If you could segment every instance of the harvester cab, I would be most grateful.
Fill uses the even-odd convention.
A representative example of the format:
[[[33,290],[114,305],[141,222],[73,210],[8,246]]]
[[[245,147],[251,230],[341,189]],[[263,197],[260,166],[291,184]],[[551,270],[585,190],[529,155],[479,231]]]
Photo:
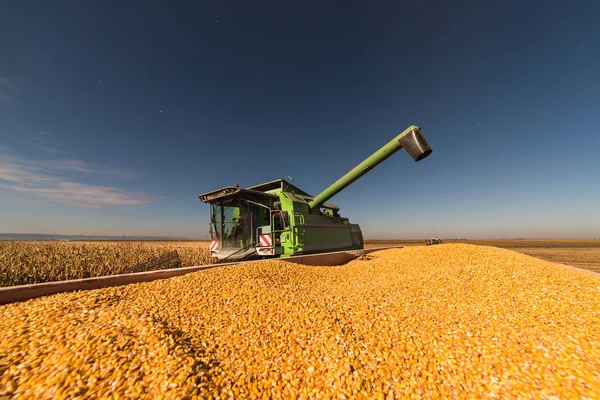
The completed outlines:
[[[411,126],[318,195],[313,197],[284,179],[280,179],[244,189],[236,185],[219,189],[199,196],[201,201],[210,205],[210,225],[209,229],[211,240],[209,247],[212,257],[221,262],[270,257],[288,257],[296,255],[359,249],[363,249],[363,239],[359,225],[350,223],[348,219],[339,215],[339,207],[325,202],[399,150],[404,148],[415,161],[420,161],[433,152],[417,126]]]

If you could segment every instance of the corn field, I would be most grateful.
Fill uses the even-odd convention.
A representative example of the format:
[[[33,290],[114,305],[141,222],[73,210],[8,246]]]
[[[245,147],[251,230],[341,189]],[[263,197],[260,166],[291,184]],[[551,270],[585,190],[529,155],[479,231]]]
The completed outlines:
[[[286,398],[311,399],[443,399],[486,398],[563,399],[600,398],[600,279],[593,275],[503,249],[461,244],[449,244],[380,251],[338,267],[296,265],[282,260],[266,260],[200,271],[177,277],[117,287],[61,294],[0,306],[0,398],[29,399],[61,398],[200,399]]]
[[[178,252],[182,267],[209,264],[209,253],[200,247],[180,247],[173,245],[146,243],[71,243],[49,242],[0,242],[0,287],[64,280],[67,280],[112,275],[125,272],[128,268],[174,251]]]

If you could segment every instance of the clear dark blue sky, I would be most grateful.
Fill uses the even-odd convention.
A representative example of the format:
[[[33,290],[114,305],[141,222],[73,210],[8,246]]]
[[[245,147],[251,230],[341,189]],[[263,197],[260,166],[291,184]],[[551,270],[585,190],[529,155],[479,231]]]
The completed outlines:
[[[456,237],[600,237],[600,3],[595,1],[472,1],[292,2],[270,1],[20,1],[3,1],[0,6],[0,232],[163,235],[206,238],[208,207],[198,201],[197,194],[235,183],[247,186],[289,175],[307,192],[316,194],[409,125],[418,124],[435,151],[428,159],[416,164],[402,151],[331,200],[354,222],[360,223],[367,238]]]

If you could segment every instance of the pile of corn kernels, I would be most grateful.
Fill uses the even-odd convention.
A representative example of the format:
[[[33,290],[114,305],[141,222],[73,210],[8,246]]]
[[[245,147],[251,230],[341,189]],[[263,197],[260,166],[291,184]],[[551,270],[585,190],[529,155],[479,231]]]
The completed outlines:
[[[506,250],[472,245],[447,244],[381,251],[339,267],[302,266],[278,260],[254,262],[202,271],[171,279],[98,290],[55,295],[0,307],[0,397],[29,398],[238,398],[279,397],[310,398],[438,398],[453,397],[596,398],[600,396],[600,277]]]

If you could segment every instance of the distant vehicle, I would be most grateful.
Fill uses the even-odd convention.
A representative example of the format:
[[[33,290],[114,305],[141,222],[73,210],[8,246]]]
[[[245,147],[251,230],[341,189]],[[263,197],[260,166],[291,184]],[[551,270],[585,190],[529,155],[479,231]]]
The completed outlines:
[[[433,237],[426,240],[425,243],[427,245],[443,244],[443,242],[442,240],[438,238]]]

